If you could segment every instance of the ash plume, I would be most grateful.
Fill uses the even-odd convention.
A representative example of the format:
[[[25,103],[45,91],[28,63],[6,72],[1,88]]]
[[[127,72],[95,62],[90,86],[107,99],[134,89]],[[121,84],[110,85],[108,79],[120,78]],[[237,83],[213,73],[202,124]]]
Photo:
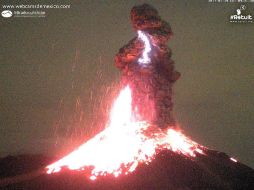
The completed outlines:
[[[145,34],[150,43],[150,51],[146,53],[149,60],[140,61],[140,57],[144,54],[146,44],[142,40],[140,35],[130,40],[128,44],[124,45],[115,56],[115,65],[121,72],[121,81],[123,85],[127,84],[132,88],[133,104],[134,110],[138,116],[138,119],[145,120],[162,128],[175,125],[175,121],[172,112],[173,108],[172,95],[172,88],[175,81],[180,78],[180,73],[175,70],[174,66],[174,62],[171,58],[172,52],[167,46],[167,42],[173,35],[170,24],[161,19],[156,9],[146,3],[142,5],[133,7],[130,16],[133,29],[139,34]]]

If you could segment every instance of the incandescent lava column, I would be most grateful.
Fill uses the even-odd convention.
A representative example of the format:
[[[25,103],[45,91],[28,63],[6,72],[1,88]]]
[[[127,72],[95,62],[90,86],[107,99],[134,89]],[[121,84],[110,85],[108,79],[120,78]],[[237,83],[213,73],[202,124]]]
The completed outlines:
[[[121,70],[121,83],[124,85],[129,85],[132,91],[132,107],[137,120],[144,120],[161,128],[165,128],[169,126],[173,127],[175,123],[172,112],[173,111],[172,90],[173,83],[180,77],[180,73],[174,70],[174,62],[171,58],[171,51],[167,46],[167,42],[171,37],[173,33],[169,24],[161,19],[156,9],[146,3],[142,5],[133,7],[131,11],[131,22],[133,27],[137,34],[137,37],[133,38],[128,44],[121,48],[115,57],[115,66]]]

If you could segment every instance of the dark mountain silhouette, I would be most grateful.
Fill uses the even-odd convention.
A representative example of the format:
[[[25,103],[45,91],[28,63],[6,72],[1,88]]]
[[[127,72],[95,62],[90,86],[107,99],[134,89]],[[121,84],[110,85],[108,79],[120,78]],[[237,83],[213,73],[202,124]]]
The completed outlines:
[[[86,190],[90,189],[103,190],[110,190],[114,189],[125,190],[140,190],[144,189],[151,190],[157,190],[161,189],[170,190],[254,190],[254,170],[246,165],[233,161],[224,153],[211,150],[206,150],[206,155],[199,155],[192,160],[187,157],[167,150],[159,153],[149,165],[144,164],[140,164],[133,173],[126,175],[122,175],[117,178],[109,175],[105,177],[101,177],[92,182],[83,172],[64,170],[58,173],[49,175],[38,172],[43,170],[38,170],[46,164],[51,162],[54,159],[43,156],[35,155],[26,155],[13,157],[9,156],[0,160],[0,172],[1,176],[0,185],[0,189],[9,190],[19,189],[36,190]],[[7,181],[5,177],[9,177]]]

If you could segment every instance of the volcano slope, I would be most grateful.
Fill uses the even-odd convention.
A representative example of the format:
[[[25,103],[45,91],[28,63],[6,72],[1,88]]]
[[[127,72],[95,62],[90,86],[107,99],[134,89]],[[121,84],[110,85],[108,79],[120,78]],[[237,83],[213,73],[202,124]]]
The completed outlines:
[[[5,164],[0,160],[1,171],[6,170],[6,176],[8,176],[8,172],[12,174],[8,183],[3,184],[3,177],[0,181],[0,188],[6,190],[12,189],[55,190],[57,189],[62,190],[110,190],[114,189],[125,190],[140,190],[144,189],[149,190],[153,189],[178,190],[250,190],[254,190],[254,170],[251,168],[239,162],[234,162],[224,153],[211,150],[205,150],[205,155],[200,154],[191,159],[183,155],[178,154],[168,150],[164,150],[157,154],[153,161],[149,164],[141,164],[131,173],[127,175],[121,175],[116,178],[113,176],[98,177],[95,181],[90,180],[83,171],[71,171],[67,169],[55,174],[43,174],[33,178],[27,178],[15,183],[15,175],[16,170],[20,174],[22,170],[27,172],[32,170],[32,166],[25,164],[26,160],[21,161],[14,163],[12,161],[12,167],[8,166],[8,160],[5,158]],[[35,156],[31,163],[35,163],[39,160],[42,164],[42,159],[37,156]],[[3,172],[0,175],[4,176]]]

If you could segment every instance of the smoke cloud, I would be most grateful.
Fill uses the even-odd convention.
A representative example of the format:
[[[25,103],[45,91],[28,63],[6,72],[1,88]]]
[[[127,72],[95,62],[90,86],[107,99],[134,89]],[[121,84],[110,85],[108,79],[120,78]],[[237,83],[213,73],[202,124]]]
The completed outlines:
[[[171,51],[166,44],[173,34],[170,25],[168,23],[161,19],[156,9],[146,3],[142,5],[133,7],[130,16],[133,29],[140,34],[140,31],[147,36],[150,42],[151,49],[148,53],[149,63],[144,64],[140,64],[140,59],[146,48],[146,44],[138,36],[129,41],[129,43],[123,46],[115,56],[115,65],[121,72],[121,83],[124,85],[128,85],[132,88],[133,104],[133,108],[138,118],[136,119],[145,120],[162,128],[175,125],[175,121],[172,112],[173,108],[172,95],[172,88],[175,81],[180,77],[180,73],[174,69],[174,62],[171,58]]]

